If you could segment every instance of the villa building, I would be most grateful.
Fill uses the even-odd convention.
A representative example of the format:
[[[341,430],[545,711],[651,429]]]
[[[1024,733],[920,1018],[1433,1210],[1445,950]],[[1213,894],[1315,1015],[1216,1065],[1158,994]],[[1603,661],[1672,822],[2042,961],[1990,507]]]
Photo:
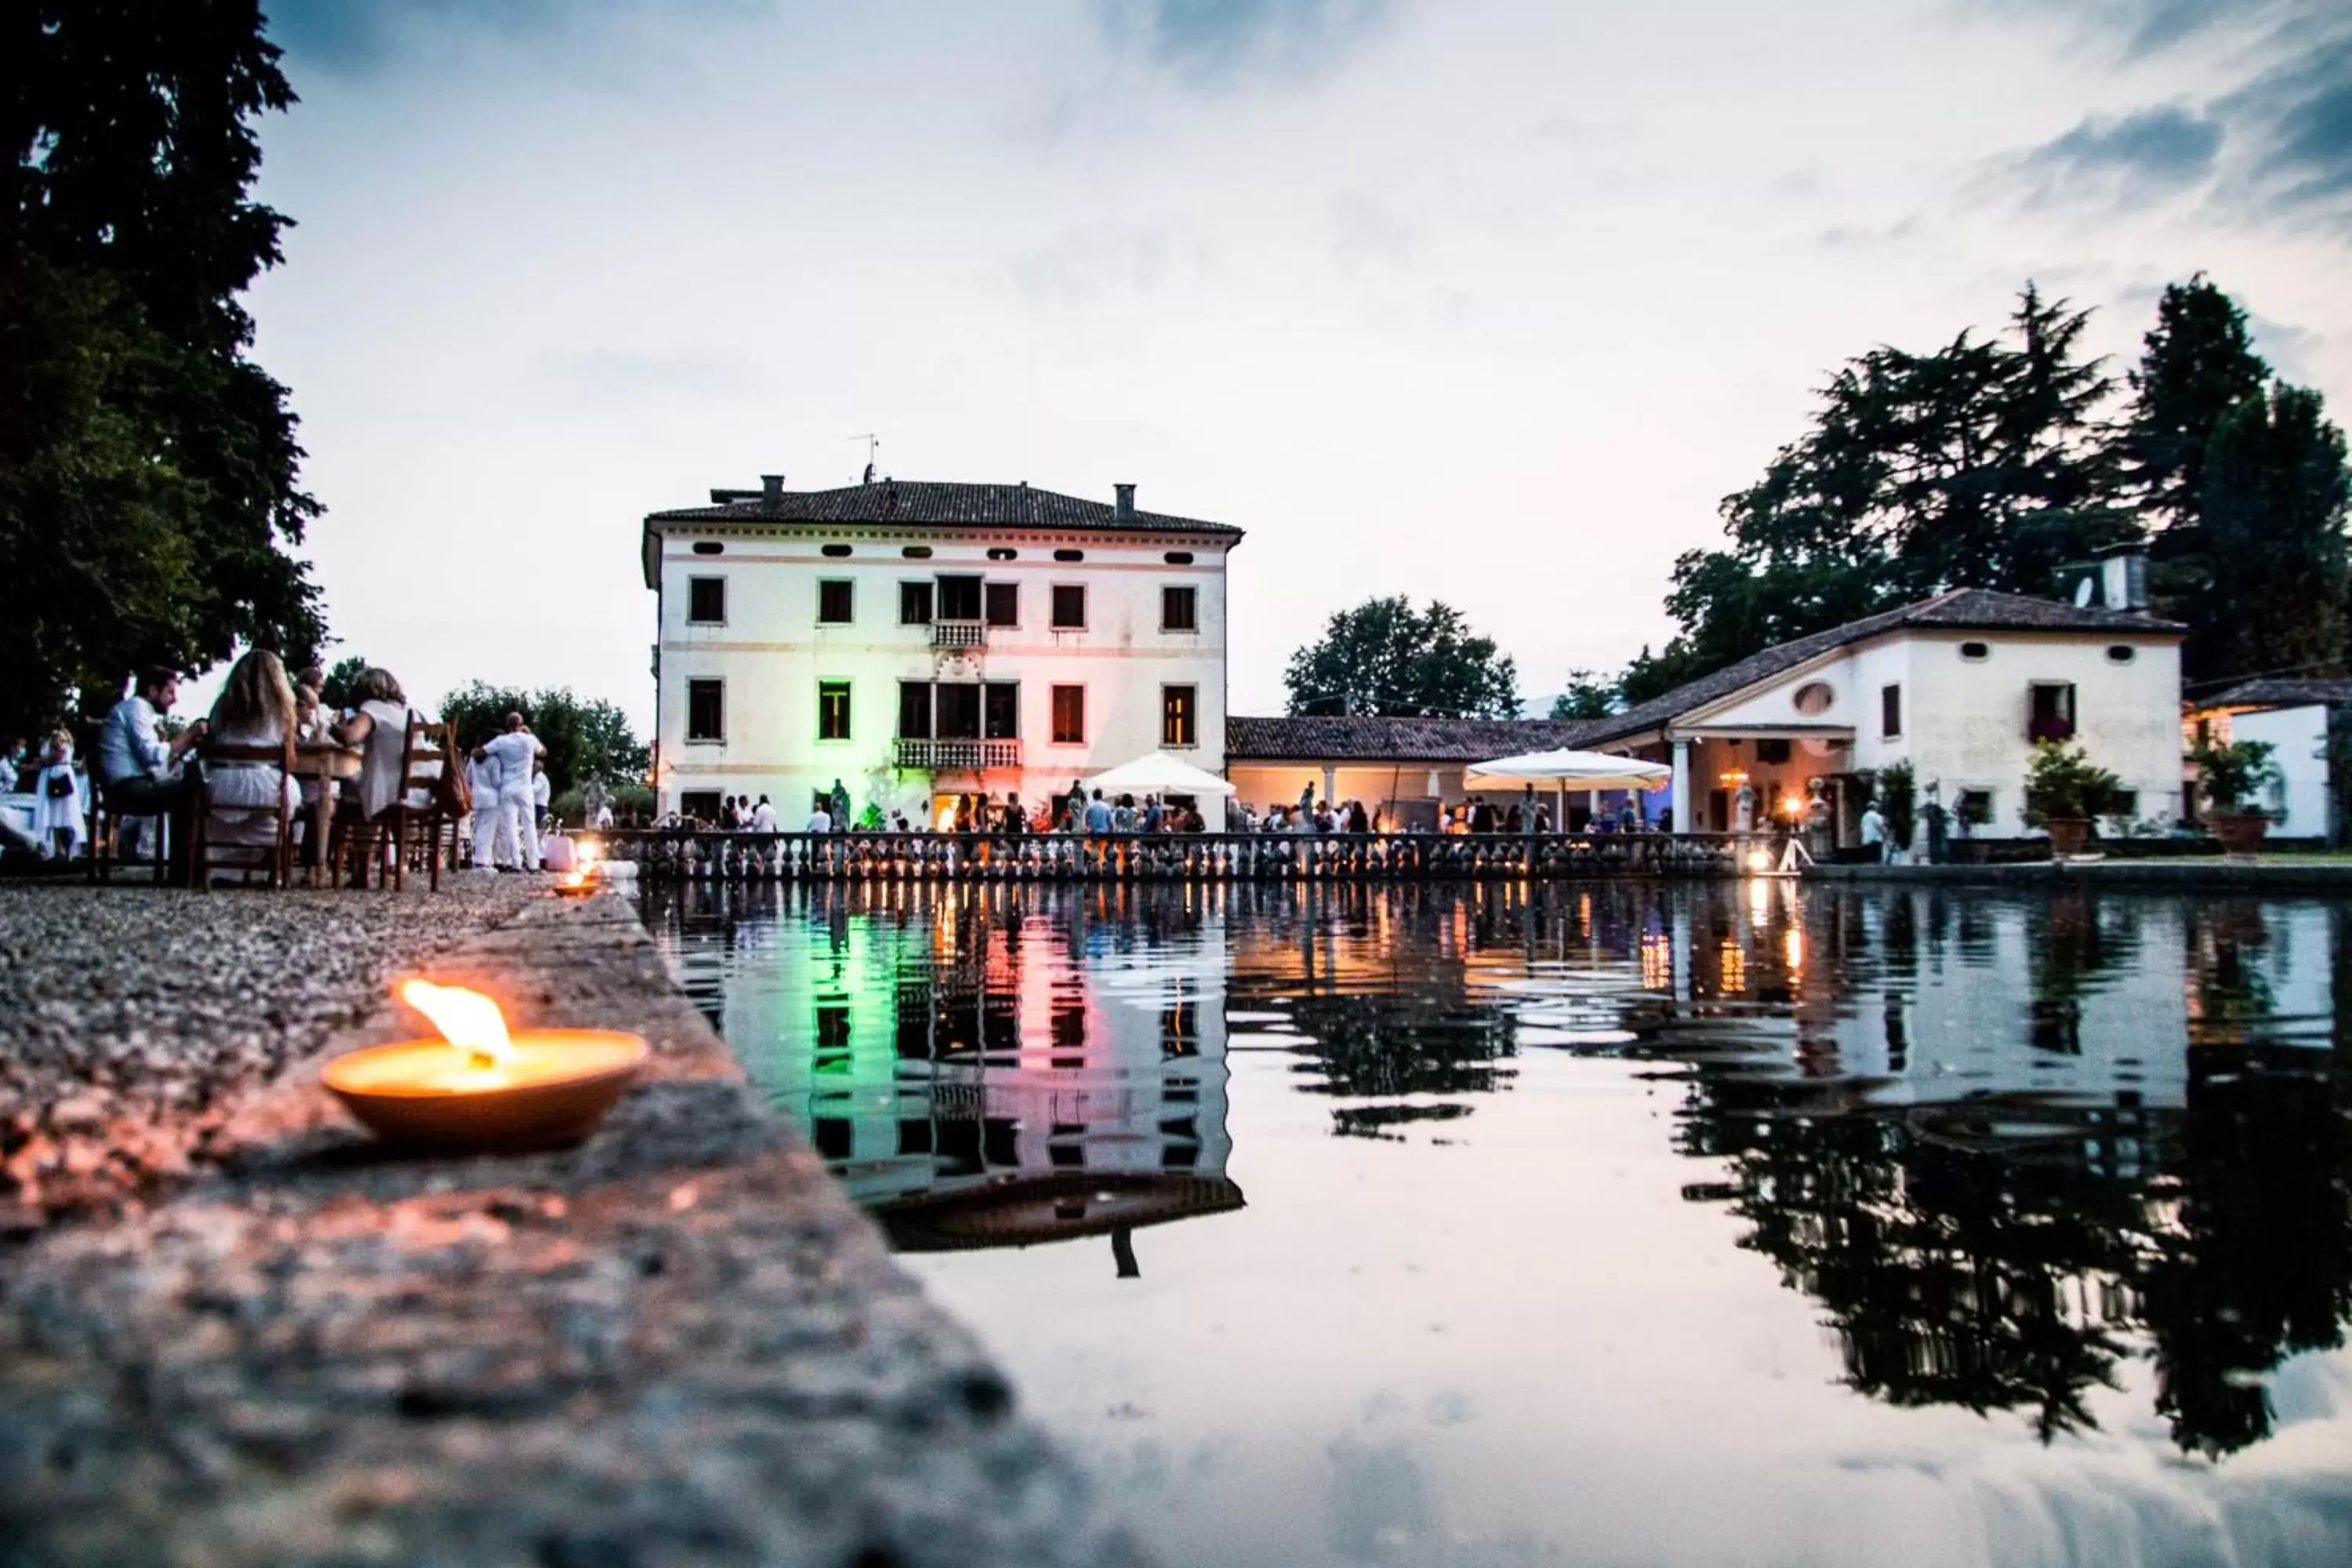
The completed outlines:
[[[2336,839],[2340,828],[2331,781],[2330,726],[2341,723],[2335,716],[2352,705],[2352,679],[2267,678],[2242,681],[2189,704],[2185,722],[2187,743],[2258,742],[2269,744],[2279,778],[2262,799],[2251,803],[2273,814],[2273,837]]]
[[[1243,538],[1234,526],[1138,510],[1131,484],[1103,503],[1019,485],[880,481],[826,490],[787,491],[782,476],[766,476],[760,489],[712,489],[709,505],[653,513],[645,518],[641,558],[646,584],[657,593],[656,767],[659,808],[714,816],[723,795],[769,795],[785,826],[799,827],[814,795],[842,783],[856,817],[870,807],[935,824],[963,794],[1016,792],[1031,805],[1067,791],[1073,780],[1161,749],[1214,773],[1225,767],[1226,555]]]

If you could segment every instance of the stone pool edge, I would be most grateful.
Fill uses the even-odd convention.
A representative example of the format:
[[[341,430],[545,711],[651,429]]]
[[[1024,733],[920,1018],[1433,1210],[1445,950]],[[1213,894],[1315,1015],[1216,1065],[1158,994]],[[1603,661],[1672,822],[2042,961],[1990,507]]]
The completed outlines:
[[[586,901],[535,900],[436,959],[436,978],[478,981],[502,994],[518,1024],[630,1027],[655,1045],[649,1074],[597,1136],[575,1151],[504,1159],[387,1160],[353,1133],[318,1080],[326,1056],[414,1030],[385,1004],[242,1103],[230,1118],[225,1164],[141,1213],[55,1226],[0,1257],[0,1538],[28,1563],[1118,1563],[1144,1560],[1133,1534],[1106,1513],[1079,1467],[1016,1409],[1012,1388],[973,1336],[923,1295],[811,1150],[753,1093],[730,1051],[681,993],[625,900],[610,890]]]

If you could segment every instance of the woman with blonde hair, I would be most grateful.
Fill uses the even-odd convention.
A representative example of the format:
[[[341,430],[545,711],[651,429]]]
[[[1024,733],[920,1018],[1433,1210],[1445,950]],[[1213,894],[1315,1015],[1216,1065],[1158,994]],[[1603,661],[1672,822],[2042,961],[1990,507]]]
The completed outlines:
[[[282,805],[291,819],[299,816],[299,790],[278,762],[249,758],[224,759],[215,755],[206,761],[207,838],[214,844],[267,848],[276,842],[278,811]],[[297,702],[280,658],[267,649],[254,649],[235,664],[211,711],[209,742],[215,746],[280,751],[298,728]]]

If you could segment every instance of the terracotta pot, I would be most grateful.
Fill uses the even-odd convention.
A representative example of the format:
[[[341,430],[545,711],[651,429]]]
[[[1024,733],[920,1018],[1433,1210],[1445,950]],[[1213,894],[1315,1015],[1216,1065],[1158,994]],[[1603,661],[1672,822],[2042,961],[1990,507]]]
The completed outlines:
[[[2087,841],[2092,825],[2088,818],[2052,817],[2045,819],[2044,826],[2049,837],[2053,858],[2067,858],[2080,853]]]
[[[2267,831],[2270,818],[2262,812],[2211,813],[2210,820],[2213,835],[2231,858],[2253,858]]]

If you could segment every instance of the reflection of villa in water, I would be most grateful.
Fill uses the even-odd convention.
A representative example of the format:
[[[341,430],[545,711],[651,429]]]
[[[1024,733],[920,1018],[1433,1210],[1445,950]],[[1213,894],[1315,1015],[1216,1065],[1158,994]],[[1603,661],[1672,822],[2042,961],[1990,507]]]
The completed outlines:
[[[1174,973],[1164,960],[1137,966],[1138,986],[1122,988],[1118,942],[1133,942],[1134,928],[1090,925],[1085,900],[1054,900],[1051,916],[1034,910],[1019,889],[996,887],[929,895],[920,889],[815,896],[807,906],[808,942],[780,942],[758,985],[730,987],[720,1026],[770,1099],[799,1119],[821,1156],[906,1251],[1019,1245],[1110,1234],[1123,1271],[1132,1271],[1131,1230],[1242,1206],[1242,1194],[1228,1178],[1223,968],[1203,963]]]

